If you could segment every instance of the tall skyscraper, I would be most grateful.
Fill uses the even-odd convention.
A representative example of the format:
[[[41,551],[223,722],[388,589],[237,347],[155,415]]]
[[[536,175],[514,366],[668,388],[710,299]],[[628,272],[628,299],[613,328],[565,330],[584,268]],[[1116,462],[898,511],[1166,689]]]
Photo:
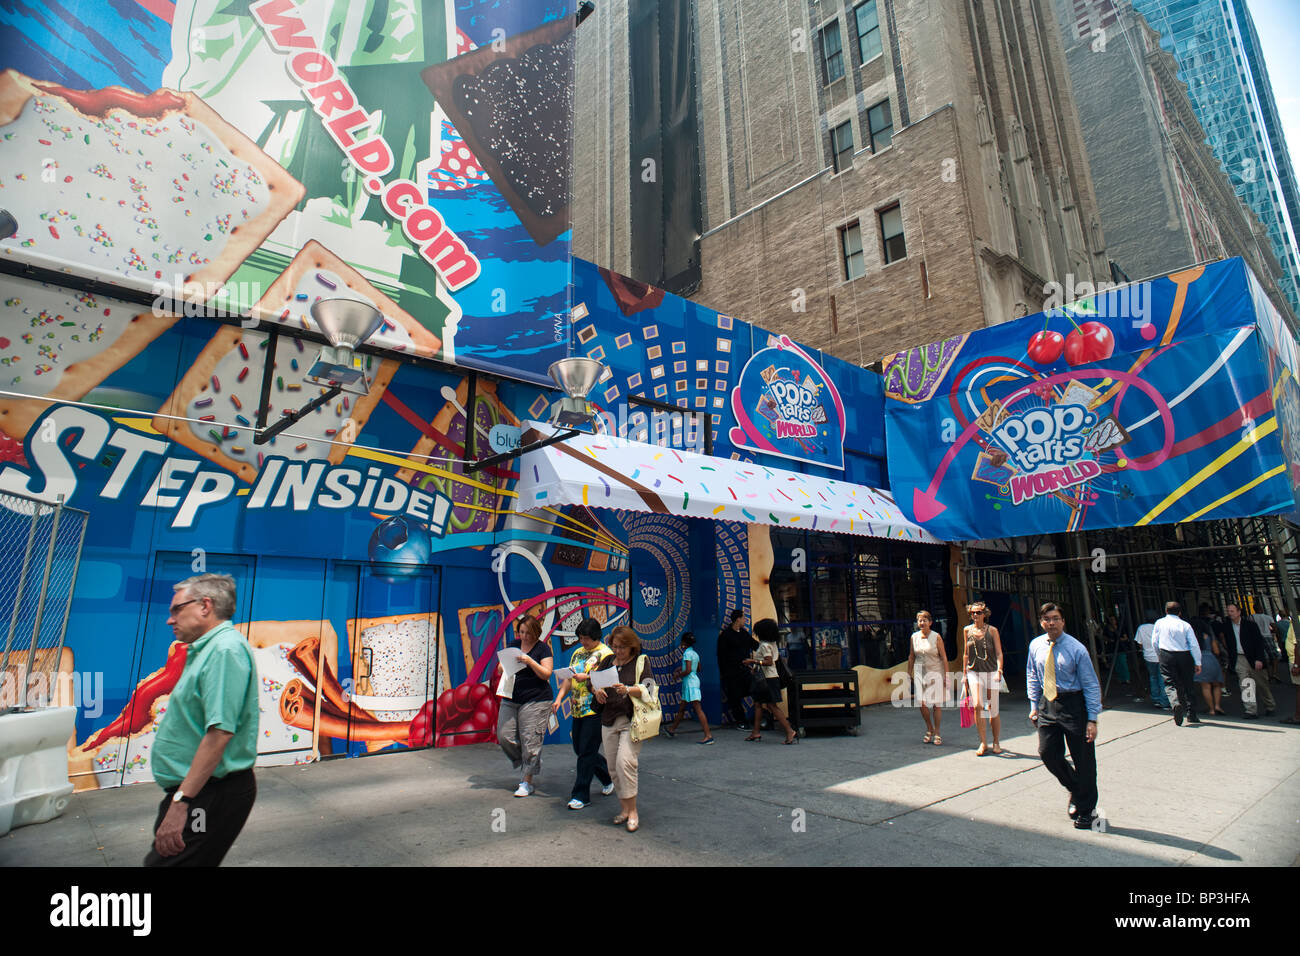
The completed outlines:
[[[1237,193],[1267,228],[1275,256],[1283,269],[1282,288],[1294,311],[1300,312],[1300,254],[1295,227],[1298,214],[1295,176],[1286,147],[1255,27],[1244,0],[1133,0],[1133,6],[1161,35],[1161,46],[1173,54],[1179,65],[1179,77],[1187,84],[1188,94],[1211,147]]]
[[[1280,285],[1286,278],[1274,254],[1270,235],[1253,211],[1240,200],[1207,143],[1172,54],[1160,47],[1159,36],[1126,0],[1056,0],[1072,83],[1111,261],[1133,279],[1168,273],[1204,260],[1243,256],[1278,309],[1294,327],[1296,318]]]

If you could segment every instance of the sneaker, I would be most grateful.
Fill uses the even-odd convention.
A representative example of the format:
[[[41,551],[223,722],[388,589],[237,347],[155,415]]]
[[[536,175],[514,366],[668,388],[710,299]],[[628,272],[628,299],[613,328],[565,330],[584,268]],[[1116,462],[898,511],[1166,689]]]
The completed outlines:
[[[710,736],[709,738],[698,741],[698,744],[703,745],[712,745],[715,741],[714,737]]]
[[[526,797],[532,795],[534,792],[534,787],[530,784],[526,782],[521,782],[512,796],[519,797]]]
[[[602,795],[607,796],[612,795],[615,791],[616,787],[613,781],[602,787],[601,790]]]
[[[568,802],[567,807],[570,810],[577,811],[585,808],[588,804],[574,797]]]

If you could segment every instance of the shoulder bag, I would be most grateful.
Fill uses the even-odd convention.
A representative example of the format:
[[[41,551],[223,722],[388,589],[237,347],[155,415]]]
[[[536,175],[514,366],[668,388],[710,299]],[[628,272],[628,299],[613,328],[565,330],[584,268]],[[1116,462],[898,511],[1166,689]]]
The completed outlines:
[[[642,692],[640,696],[629,694],[633,707],[630,730],[630,739],[639,742],[655,737],[659,733],[662,717],[662,713],[657,685],[652,678],[643,680],[647,659],[645,655],[641,655],[638,660],[636,670],[637,682]]]

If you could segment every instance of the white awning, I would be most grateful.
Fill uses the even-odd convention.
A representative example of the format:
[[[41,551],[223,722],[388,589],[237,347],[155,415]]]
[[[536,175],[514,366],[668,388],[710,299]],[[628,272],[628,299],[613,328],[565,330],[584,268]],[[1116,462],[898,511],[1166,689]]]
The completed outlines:
[[[842,533],[925,542],[938,542],[930,533],[906,519],[888,492],[848,482],[624,440],[610,435],[583,435],[527,453],[518,459],[517,510],[522,513],[551,506],[574,505],[682,515],[686,517],[764,524],[795,529]],[[527,423],[523,439],[525,445],[556,432],[551,426]]]

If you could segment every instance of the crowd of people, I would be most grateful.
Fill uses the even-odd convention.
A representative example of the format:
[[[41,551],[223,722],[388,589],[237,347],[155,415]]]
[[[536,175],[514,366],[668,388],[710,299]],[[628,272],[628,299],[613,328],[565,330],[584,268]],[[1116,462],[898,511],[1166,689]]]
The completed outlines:
[[[153,751],[153,775],[163,791],[146,866],[218,865],[240,832],[256,798],[255,765],[259,716],[256,665],[247,642],[231,622],[236,605],[233,577],[205,573],[176,583],[167,621],[176,638],[188,647],[186,662],[158,728]],[[577,643],[563,672],[556,673],[553,649],[537,617],[525,614],[515,624],[516,665],[499,682],[498,743],[519,774],[515,797],[533,796],[547,730],[558,727],[558,713],[567,699],[572,717],[571,742],[578,764],[567,808],[580,811],[590,805],[593,778],[606,796],[617,793],[620,808],[612,823],[638,831],[638,761],[643,742],[659,732],[662,712],[651,666],[634,629],[615,626],[606,646],[600,622],[586,618],[576,628]],[[1228,673],[1237,677],[1237,695],[1247,718],[1272,715],[1276,705],[1268,683],[1279,659],[1289,668],[1290,682],[1300,685],[1295,632],[1288,619],[1244,614],[1237,604],[1228,604],[1222,619],[1206,604],[1188,621],[1177,602],[1169,601],[1164,617],[1136,629],[1152,701],[1171,710],[1178,725],[1199,723],[1198,696],[1207,715],[1222,714]],[[1077,829],[1096,826],[1098,801],[1095,743],[1103,694],[1088,648],[1067,632],[1063,610],[1049,602],[1039,609],[1040,634],[1028,645],[1025,686],[1042,762],[1069,793],[1067,812]],[[760,742],[763,717],[782,729],[786,745],[798,742],[798,734],[781,705],[782,690],[793,681],[780,656],[780,632],[775,619],[758,620],[751,635],[736,609],[718,640],[719,675],[734,727],[751,729],[745,741]],[[1005,690],[1003,646],[986,604],[971,603],[960,640],[962,725],[978,728],[978,756],[1002,753],[998,699]],[[941,746],[941,715],[949,697],[950,669],[943,641],[928,611],[920,611],[906,666],[926,729],[921,743]],[[675,735],[689,706],[701,724],[704,745],[715,740],[700,701],[700,660],[692,634],[681,636],[681,705],[668,734]],[[1131,645],[1111,617],[1104,636],[1113,674]],[[1136,659],[1121,678],[1140,685]],[[1300,695],[1296,693],[1296,712],[1283,722],[1300,725]],[[753,702],[752,722],[745,719],[744,699]]]
[[[1296,665],[1295,632],[1285,611],[1274,619],[1263,613],[1247,614],[1234,602],[1226,605],[1221,615],[1208,603],[1201,604],[1196,615],[1186,617],[1177,602],[1168,602],[1165,617],[1138,625],[1131,641],[1111,615],[1102,631],[1102,670],[1132,688],[1138,701],[1148,700],[1156,708],[1171,711],[1177,724],[1198,724],[1202,715],[1227,716],[1225,701],[1237,699],[1244,719],[1274,716],[1277,708],[1270,684],[1288,679],[1300,685],[1300,669]],[[1280,718],[1283,723],[1300,725],[1300,694],[1293,714]],[[1138,670],[1145,670],[1145,681]]]

